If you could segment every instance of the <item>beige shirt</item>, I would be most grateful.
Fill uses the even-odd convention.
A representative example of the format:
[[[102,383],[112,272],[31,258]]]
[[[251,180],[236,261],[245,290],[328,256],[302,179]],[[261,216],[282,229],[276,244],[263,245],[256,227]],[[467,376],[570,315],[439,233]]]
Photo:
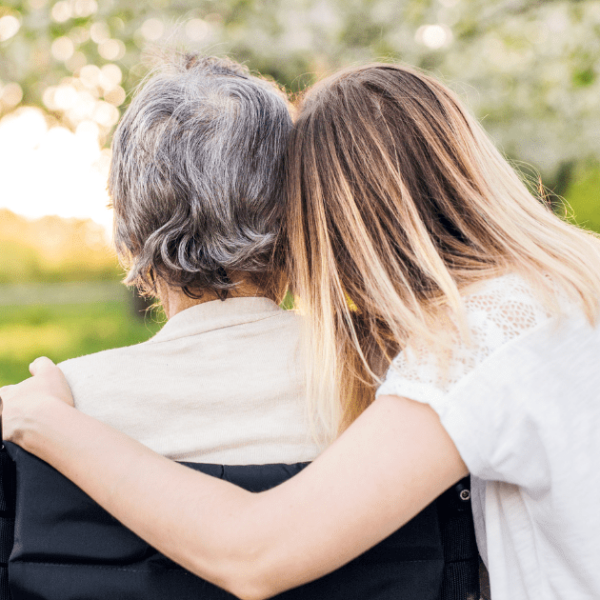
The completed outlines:
[[[304,408],[304,373],[299,350],[299,317],[265,298],[243,297],[208,302],[182,311],[170,319],[158,334],[148,341],[134,346],[109,350],[66,361],[60,365],[69,381],[77,408],[138,440],[155,451],[172,459],[196,462],[236,464],[292,463],[314,459],[320,451],[311,438]]]

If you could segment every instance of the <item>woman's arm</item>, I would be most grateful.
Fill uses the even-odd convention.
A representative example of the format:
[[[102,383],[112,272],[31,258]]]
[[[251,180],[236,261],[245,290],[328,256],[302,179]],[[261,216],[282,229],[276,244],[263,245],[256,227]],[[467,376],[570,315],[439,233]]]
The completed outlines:
[[[19,385],[0,391],[4,402],[5,436],[60,470],[113,515],[150,544],[191,571],[242,598],[263,599],[322,576],[349,561],[398,529],[468,471],[434,411],[428,406],[395,396],[379,397],[321,457],[295,477],[270,491],[254,494],[223,481],[190,470],[159,455],[117,431],[81,413],[64,402],[65,397],[45,389],[56,385],[58,367],[42,360],[35,377]]]

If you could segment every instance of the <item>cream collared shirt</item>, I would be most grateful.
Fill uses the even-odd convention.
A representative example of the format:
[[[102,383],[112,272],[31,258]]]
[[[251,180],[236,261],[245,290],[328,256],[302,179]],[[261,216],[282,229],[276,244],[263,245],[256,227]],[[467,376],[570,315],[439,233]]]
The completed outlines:
[[[138,440],[155,451],[172,459],[196,462],[236,464],[292,463],[314,459],[320,451],[311,438],[304,408],[304,375],[299,346],[299,317],[264,298],[245,297],[213,301],[191,307],[173,316],[153,338],[138,345],[110,350],[69,360],[60,365],[70,384],[77,408]]]

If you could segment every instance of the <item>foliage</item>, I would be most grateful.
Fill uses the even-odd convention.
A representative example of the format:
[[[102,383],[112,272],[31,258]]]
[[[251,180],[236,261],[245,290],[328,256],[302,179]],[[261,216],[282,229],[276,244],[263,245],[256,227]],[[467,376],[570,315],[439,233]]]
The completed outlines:
[[[45,106],[53,116],[75,128],[80,122],[96,122],[105,138],[119,116],[118,110],[147,69],[139,64],[148,46],[169,44],[209,53],[227,53],[285,84],[291,91],[301,90],[315,79],[342,66],[380,58],[402,60],[430,70],[456,86],[508,154],[532,163],[553,178],[563,164],[600,156],[600,116],[597,99],[600,95],[600,0],[330,0],[180,0],[176,2],[117,0],[6,0],[0,10],[0,78],[6,83],[0,100],[9,111],[23,92],[23,103]]]
[[[132,318],[130,313],[131,309],[127,304],[118,302],[108,302],[84,305],[54,305],[19,307],[3,307],[0,313],[0,386],[19,382],[29,376],[27,366],[32,360],[41,355],[45,355],[57,362],[73,357],[97,352],[105,349],[135,344],[146,340],[160,328],[164,316],[148,313],[144,322]]]
[[[28,220],[9,211],[0,209],[0,284],[30,281],[48,282],[98,280],[118,280],[122,273],[118,266],[115,253],[107,247],[105,229],[89,220],[63,219],[51,216],[36,220]]]
[[[600,233],[600,168],[594,165],[581,165],[577,174],[572,184],[565,195],[568,212],[574,215],[575,222],[583,227]]]

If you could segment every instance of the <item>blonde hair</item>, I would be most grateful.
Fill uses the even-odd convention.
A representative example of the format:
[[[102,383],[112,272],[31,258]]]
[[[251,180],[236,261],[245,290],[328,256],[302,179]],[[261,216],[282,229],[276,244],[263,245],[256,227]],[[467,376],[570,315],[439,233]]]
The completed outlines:
[[[465,110],[456,96],[436,79],[406,67],[392,64],[374,64],[346,70],[319,83],[304,97],[288,149],[286,178],[285,261],[296,301],[307,318],[308,398],[313,413],[330,438],[344,429],[373,401],[374,391],[395,355],[417,338],[441,356],[447,356],[457,332],[467,335],[461,295],[468,286],[509,271],[519,273],[529,281],[551,313],[561,312],[554,293],[556,284],[581,306],[591,323],[597,319],[600,293],[600,241],[593,235],[561,220],[529,190],[491,142],[477,121]]]

